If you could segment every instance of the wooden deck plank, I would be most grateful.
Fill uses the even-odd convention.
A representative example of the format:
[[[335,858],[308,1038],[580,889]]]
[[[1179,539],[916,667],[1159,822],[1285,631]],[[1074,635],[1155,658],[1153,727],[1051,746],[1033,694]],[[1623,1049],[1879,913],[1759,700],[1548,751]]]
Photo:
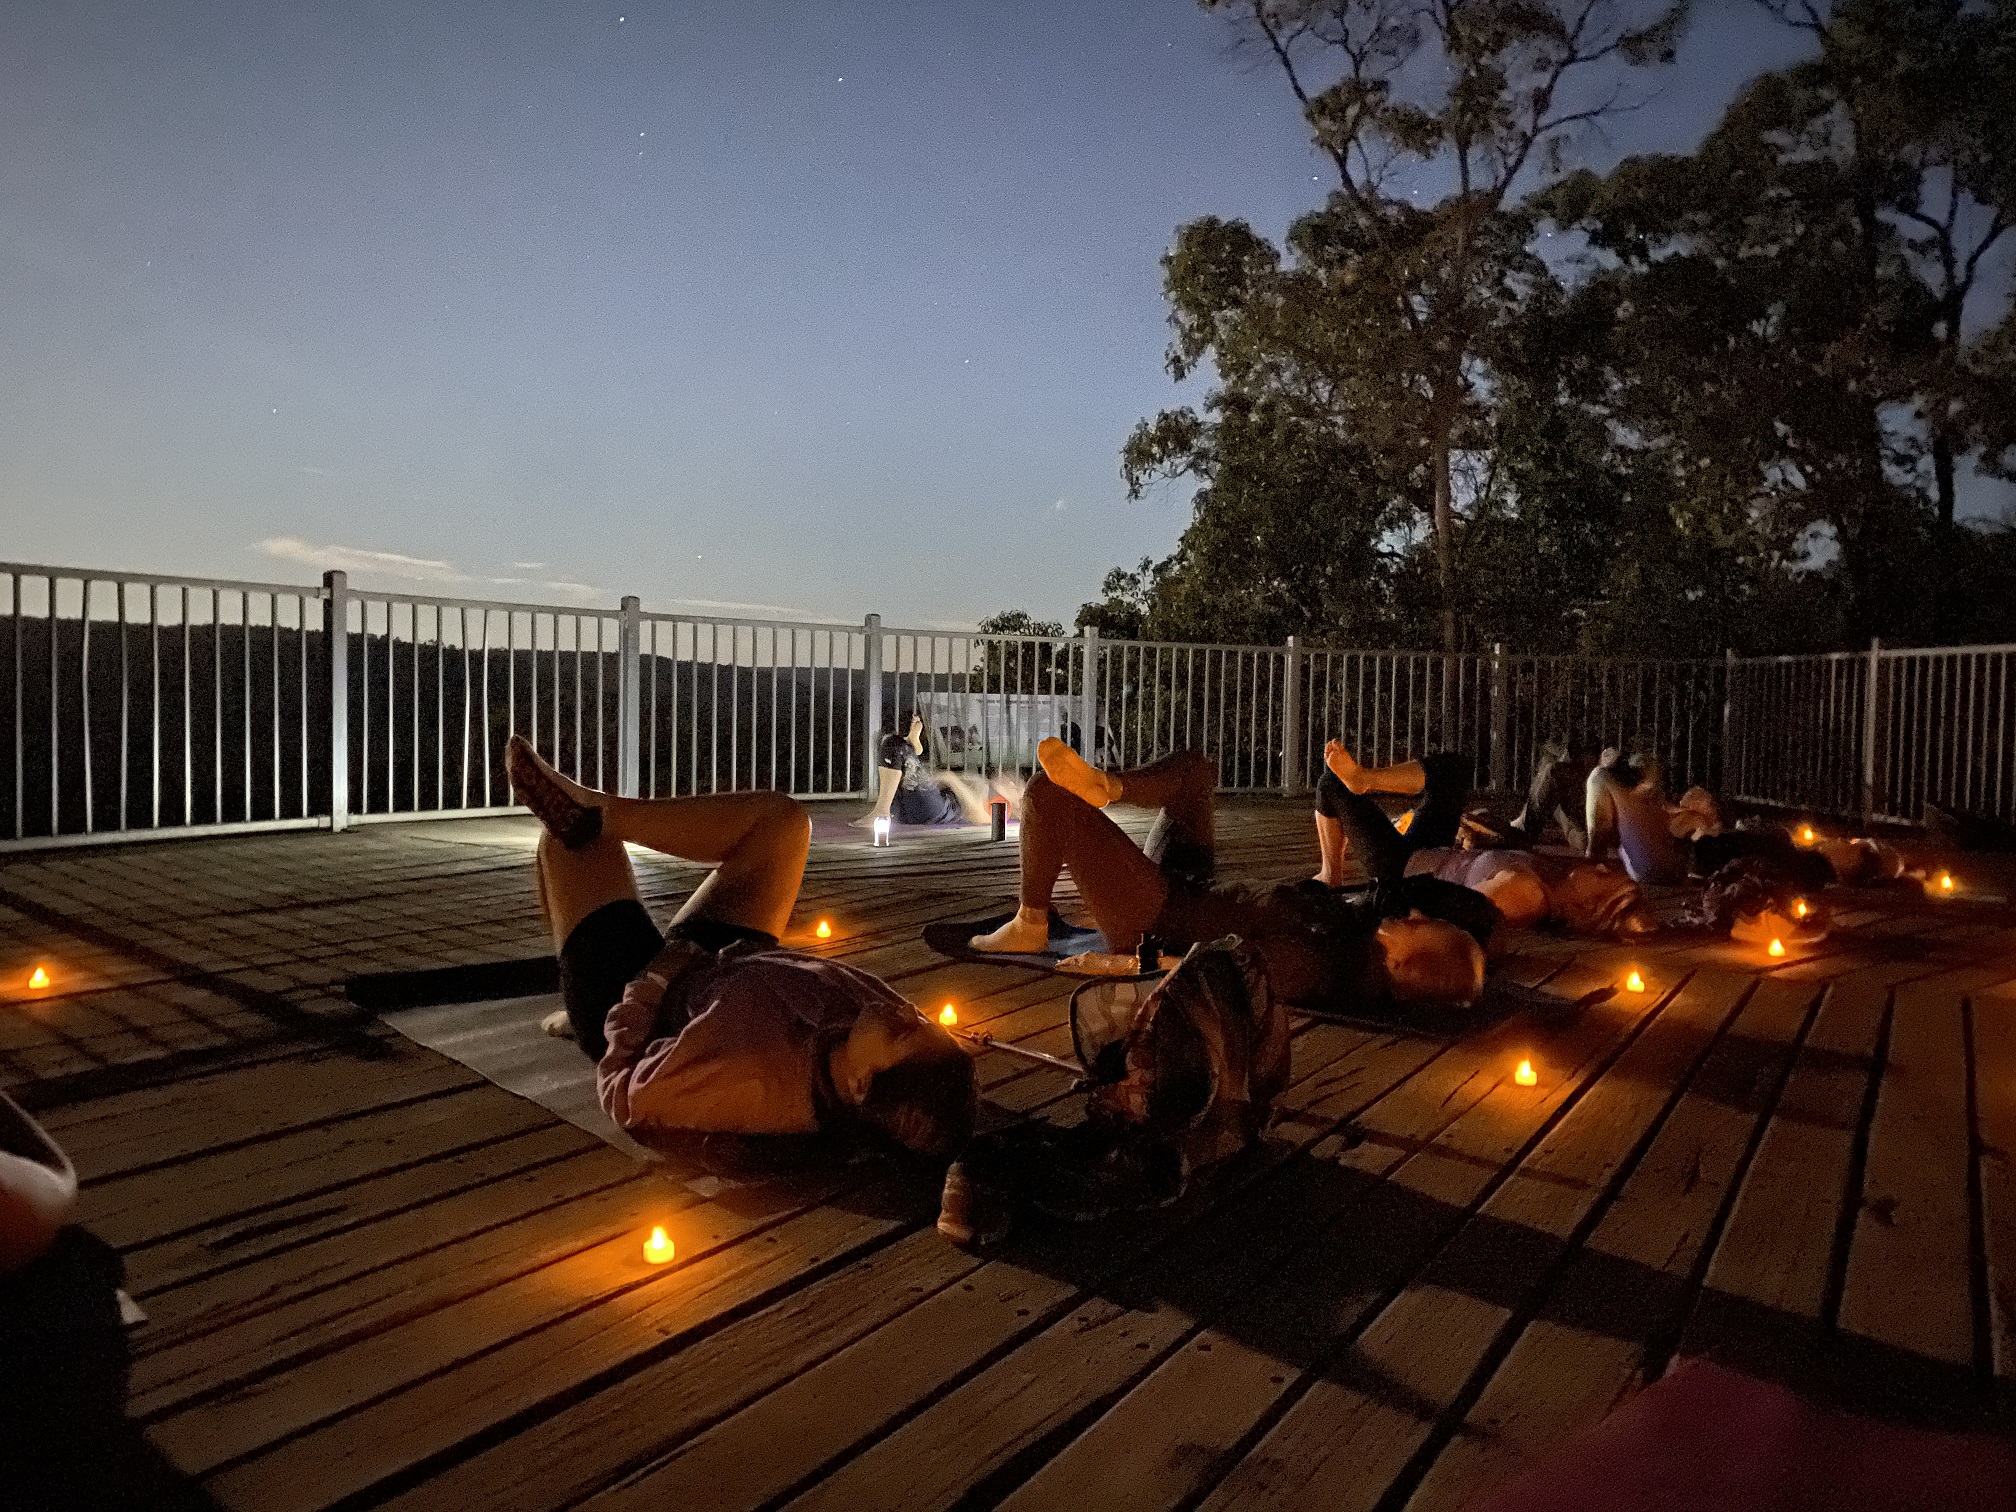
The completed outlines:
[[[1286,1102],[1295,1112],[1285,1139],[1252,1154],[1170,1212],[1115,1222],[1107,1233],[1068,1232],[1048,1242],[1034,1238],[1036,1267],[1007,1258],[992,1261],[970,1279],[970,1295],[936,1298],[678,1449],[661,1463],[589,1505],[614,1508],[691,1504],[700,1496],[722,1508],[759,1505],[783,1493],[902,1411],[903,1405],[941,1389],[1017,1339],[1037,1337],[1049,1323],[1075,1311],[1105,1319],[1107,1305],[1091,1294],[1152,1245],[1180,1243],[1186,1253],[1206,1252],[1192,1237],[1193,1222],[1209,1228],[1213,1202],[1260,1185],[1294,1150],[1318,1139],[1341,1117],[1420,1067],[1437,1047],[1320,1026],[1324,1033],[1304,1038],[1354,1047],[1293,1088]],[[1138,1356],[1139,1337],[1129,1337],[1124,1348]]]
[[[1840,1309],[1840,1328],[1914,1354],[1965,1367],[1974,1361],[1975,1335],[1972,1301],[1971,1130],[1967,1123],[1966,1054],[1960,1000],[1981,973],[1957,973],[1896,988],[1887,1056],[1870,1133],[1860,1209],[1854,1229]]]
[[[1976,1105],[1977,1173],[1982,1213],[1985,1284],[1991,1367],[2006,1398],[2016,1387],[2016,983],[2003,983],[1975,994],[1970,1012]]]
[[[1638,964],[1661,990],[1693,971],[1768,979],[1705,1062],[1679,1054],[1676,1007],[1620,1001],[1572,1023],[1522,1024],[1407,1047],[1422,1065],[1393,1085],[1362,1029],[1303,1024],[1295,1040],[1297,1102],[1260,1171],[1144,1228],[1027,1237],[986,1262],[950,1249],[928,1227],[930,1194],[870,1168],[702,1197],[379,1028],[344,1052],[287,1039],[294,1027],[339,1020],[344,975],[543,952],[527,828],[485,821],[154,847],[5,863],[5,886],[36,898],[34,929],[98,985],[0,1024],[0,1076],[45,1099],[46,1121],[74,1150],[155,1320],[136,1332],[138,1400],[230,1506],[362,1506],[715,1504],[714,1466],[728,1504],[1190,1507],[1254,1500],[1441,1506],[1587,1418],[1677,1326],[1665,1298],[1695,1296],[1682,1347],[1739,1332],[1752,1348],[1794,1325],[1825,1335],[1859,1259],[1872,1309],[1923,1319],[1896,1274],[1919,1248],[1944,1256],[1926,1283],[1950,1305],[1956,1244],[1968,1285],[1960,1301],[1980,1370],[2010,1368],[2015,1195],[2009,1175],[2011,1046],[1991,982],[2016,974],[2011,909],[1875,893],[1842,895],[1831,940],[1780,964],[1713,940],[1640,941],[1626,952],[1528,935],[1515,969],[1576,992]],[[1013,902],[1016,850],[955,830],[878,849],[816,838],[793,932],[827,913],[841,930],[820,952],[868,966],[1012,1043],[1067,1053],[1070,980],[1003,963],[945,961],[916,937],[926,920],[981,917]],[[1945,1068],[1928,1103],[1942,1189],[1960,1190],[1967,1235],[1883,1202],[1895,1172],[1912,1168],[1904,1081],[1871,1083],[1890,985],[1945,1003],[1931,1047]],[[1314,857],[1306,802],[1226,805],[1219,854],[1227,876],[1305,875]],[[1824,987],[1827,993],[1762,1130],[1735,1074],[1789,1048],[1749,1029]],[[981,1065],[992,1117],[1083,1115],[1063,1076],[991,1055]],[[645,1272],[633,1250],[652,1212],[695,1223],[671,1272]],[[640,890],[656,911],[684,896],[700,869],[639,853]],[[1516,1090],[1503,1075],[1519,1052],[1533,1055],[1543,1086]],[[29,937],[0,903],[0,962]],[[267,992],[286,1023],[211,990]],[[109,1082],[94,1069],[122,1060],[147,1069]],[[1907,1232],[1879,1234],[1868,1198]],[[1622,1298],[1589,1278],[1635,1277]]]
[[[1461,1422],[1407,1504],[1411,1512],[1443,1512],[1460,1507],[1539,1449],[1597,1421],[1639,1382],[1647,1345],[1678,1330],[1693,1273],[1708,1244],[1726,1196],[1750,1149],[1754,1129],[1769,1110],[1817,992],[1811,985],[1767,979],[1759,983],[1726,1036],[1711,1050],[1652,1142]]]
[[[1419,1278],[1386,1307],[1247,1454],[1204,1503],[1204,1507],[1372,1507],[1403,1472],[1462,1393],[1509,1321],[1559,1262],[1633,1145],[1663,1115],[1674,1083],[1704,1054],[1750,984],[1743,976],[1702,973],[1694,975],[1490,1198]]]
[[[80,1192],[79,1212],[84,1221],[109,1241],[124,1248],[156,1243],[232,1219],[243,1218],[398,1168],[411,1166],[540,1126],[551,1117],[541,1108],[480,1082],[454,1087],[425,1099],[312,1128],[290,1131],[263,1143],[226,1149],[176,1167],[176,1179],[152,1180],[148,1172],[113,1178]]]

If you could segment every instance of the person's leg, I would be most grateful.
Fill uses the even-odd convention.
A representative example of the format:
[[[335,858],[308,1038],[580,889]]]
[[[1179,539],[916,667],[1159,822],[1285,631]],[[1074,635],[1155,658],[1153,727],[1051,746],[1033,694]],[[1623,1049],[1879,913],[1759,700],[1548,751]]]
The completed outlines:
[[[1342,886],[1346,873],[1346,859],[1348,852],[1348,838],[1342,823],[1319,806],[1313,813],[1318,840],[1320,860],[1319,870],[1314,880],[1332,889]]]
[[[988,796],[985,784],[963,773],[944,771],[935,774],[940,785],[957,802],[966,822],[973,824],[988,823]]]
[[[993,933],[974,937],[970,946],[978,951],[1025,952],[1042,950],[1048,939],[1048,918],[1055,884],[1067,864],[1083,898],[1114,950],[1132,949],[1160,912],[1169,894],[1170,881],[1121,829],[1095,807],[1048,776],[1039,773],[1023,791],[1020,842],[1021,876],[1018,913]]]
[[[809,847],[810,825],[801,807],[785,794],[762,792],[667,799],[628,799],[588,789],[563,777],[540,758],[520,736],[507,747],[507,762],[514,788],[561,842],[586,828],[567,805],[599,814],[599,836],[610,841],[631,843],[714,868],[679,911],[675,922],[704,918],[774,936],[784,931],[798,892]],[[592,842],[566,846],[575,855],[593,846]]]
[[[1427,771],[1421,761],[1412,760],[1383,767],[1363,767],[1339,741],[1332,740],[1325,744],[1324,763],[1349,792],[1356,794],[1379,793],[1410,796],[1420,793],[1426,785]]]
[[[1563,753],[1555,756],[1551,749],[1536,772],[1525,808],[1511,823],[1537,842],[1550,822],[1558,824],[1569,848],[1582,851],[1587,845],[1586,831],[1579,815],[1583,807],[1586,774]]]
[[[1669,885],[1685,881],[1689,871],[1688,849],[1671,835],[1666,806],[1658,794],[1655,780],[1628,786],[1610,767],[1598,766],[1588,780],[1589,839],[1593,856],[1602,837],[1613,836],[1630,879],[1645,885]]]
[[[1436,849],[1455,845],[1472,784],[1473,764],[1468,756],[1458,751],[1437,752],[1413,764],[1422,768],[1421,800],[1412,811],[1411,822],[1405,833],[1409,849]]]
[[[1407,858],[1415,848],[1402,836],[1382,809],[1367,794],[1353,791],[1333,769],[1326,771],[1317,786],[1316,806],[1319,816],[1326,817],[1338,825],[1348,849],[1375,882],[1397,882],[1404,874]]]

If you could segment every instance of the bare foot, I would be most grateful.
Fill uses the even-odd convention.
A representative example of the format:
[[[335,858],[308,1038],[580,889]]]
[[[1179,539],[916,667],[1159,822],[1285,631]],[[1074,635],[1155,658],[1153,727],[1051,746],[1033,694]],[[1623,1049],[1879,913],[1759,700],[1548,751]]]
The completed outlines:
[[[1040,953],[1048,946],[1049,930],[1047,912],[1019,906],[1016,915],[991,933],[970,937],[968,944],[975,951],[995,953]]]
[[[863,815],[849,822],[851,827],[863,829],[872,829],[877,818],[886,819],[890,816],[871,812]]]
[[[1103,808],[1120,797],[1121,784],[1117,776],[1095,769],[1058,737],[1047,737],[1038,745],[1038,759],[1045,773],[1054,782],[1095,808]]]
[[[1327,767],[1349,791],[1355,794],[1362,794],[1366,789],[1363,783],[1363,769],[1341,743],[1334,739],[1327,742],[1324,751],[1324,760]]]
[[[571,1039],[575,1037],[572,1023],[565,1009],[559,1009],[550,1013],[541,1020],[540,1027],[545,1034],[558,1038]]]

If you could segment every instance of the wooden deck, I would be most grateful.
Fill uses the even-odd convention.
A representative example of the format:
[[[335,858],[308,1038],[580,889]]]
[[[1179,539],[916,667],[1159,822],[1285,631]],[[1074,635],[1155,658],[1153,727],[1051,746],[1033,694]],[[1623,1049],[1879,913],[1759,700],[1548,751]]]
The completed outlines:
[[[1707,1353],[1835,1395],[1947,1421],[2007,1412],[2016,1364],[2016,909],[1855,895],[1827,947],[1777,964],[1721,943],[1620,950],[1530,936],[1511,970],[1570,995],[1641,968],[1650,990],[1549,1025],[1514,1018],[1452,1041],[1311,1023],[1300,1030],[1288,1110],[1270,1140],[1161,1213],[1076,1231],[1030,1231],[987,1259],[960,1253],[934,1233],[935,1197],[879,1165],[722,1188],[644,1170],[618,1151],[345,1006],[340,986],[352,973],[523,956],[541,949],[526,822],[505,819],[21,857],[0,865],[0,1078],[70,1150],[86,1179],[83,1220],[123,1252],[142,1307],[131,1409],[159,1450],[225,1506],[279,1512],[342,1508],[1454,1508],[1638,1388],[1677,1353]],[[926,920],[979,915],[1010,896],[1014,850],[964,832],[873,851],[857,841],[816,844],[799,918],[835,920],[834,951],[1008,1039],[1064,1051],[1064,979],[935,959],[916,938]],[[1305,810],[1255,802],[1225,816],[1227,871],[1291,877],[1312,865]],[[1009,1110],[1071,1109],[1060,1076],[995,1055],[982,1063],[990,1099]],[[678,1263],[649,1268],[638,1245],[652,1222],[672,1231]],[[693,869],[651,863],[646,896],[676,898]],[[22,985],[34,960],[55,964],[55,990],[31,997]],[[1529,1090],[1510,1074],[1522,1055],[1540,1072]]]

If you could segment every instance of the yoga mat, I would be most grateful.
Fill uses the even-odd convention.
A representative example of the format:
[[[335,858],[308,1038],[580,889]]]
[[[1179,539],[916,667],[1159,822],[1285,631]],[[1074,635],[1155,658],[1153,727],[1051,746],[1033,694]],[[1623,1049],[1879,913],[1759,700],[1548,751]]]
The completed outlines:
[[[1011,911],[968,922],[937,922],[925,925],[921,936],[929,948],[952,960],[1009,964],[1055,972],[1058,962],[1067,957],[1087,952],[1106,952],[1111,948],[1099,930],[1071,925],[1054,910],[1049,914],[1049,939],[1045,951],[1029,953],[981,952],[971,949],[967,942],[974,936],[995,930],[1014,916]]]
[[[479,1002],[558,992],[559,985],[558,958],[550,955],[414,971],[370,973],[350,978],[344,987],[347,999],[355,1005],[376,1012],[439,1004]]]

